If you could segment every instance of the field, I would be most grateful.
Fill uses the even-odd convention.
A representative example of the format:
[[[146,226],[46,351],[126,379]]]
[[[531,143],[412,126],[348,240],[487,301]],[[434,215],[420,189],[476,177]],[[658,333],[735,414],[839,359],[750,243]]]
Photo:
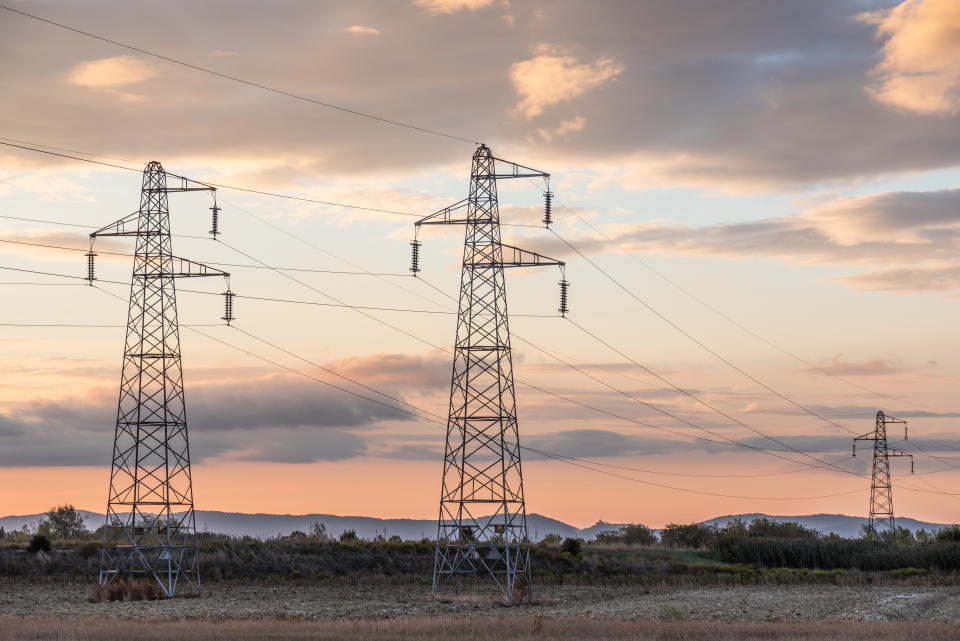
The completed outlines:
[[[6,580],[0,583],[0,639],[255,639],[650,639],[955,639],[960,618],[960,588],[928,586],[857,586],[801,585],[678,587],[608,586],[541,586],[533,604],[513,607],[501,606],[491,593],[469,598],[430,601],[428,586],[330,582],[274,585],[222,583],[206,586],[202,597],[160,601],[90,604],[85,599],[90,583],[68,582],[27,582]]]
[[[534,602],[508,608],[487,582],[473,585],[463,597],[429,598],[434,548],[433,542],[339,540],[301,534],[265,540],[203,535],[200,547],[204,595],[166,600],[88,603],[99,564],[99,545],[88,537],[31,552],[10,536],[0,551],[0,639],[363,639],[850,639],[956,639],[960,612],[960,543],[952,540],[877,542],[819,537],[785,538],[739,535],[681,548],[662,543],[629,544],[622,541],[540,543],[534,546]]]

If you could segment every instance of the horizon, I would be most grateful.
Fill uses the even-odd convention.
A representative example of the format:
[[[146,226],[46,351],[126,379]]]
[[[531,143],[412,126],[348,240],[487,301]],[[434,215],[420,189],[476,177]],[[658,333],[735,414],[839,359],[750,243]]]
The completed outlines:
[[[223,325],[222,279],[181,282],[177,297],[195,509],[238,513],[367,514],[372,518],[437,519],[464,235],[461,229],[422,228],[420,274],[409,276],[414,221],[467,197],[473,140],[487,142],[498,157],[550,173],[550,181],[503,181],[498,190],[504,241],[564,261],[566,269],[505,270],[527,512],[575,524],[602,513],[614,523],[692,523],[705,514],[867,514],[870,504],[869,447],[851,456],[853,437],[871,432],[879,409],[908,423],[889,427],[890,446],[913,454],[914,475],[905,460],[891,460],[893,512],[931,523],[960,523],[959,349],[954,348],[960,316],[960,4],[949,0],[823,0],[801,3],[738,2],[723,19],[678,3],[604,3],[471,0],[291,3],[230,12],[227,1],[139,8],[105,1],[84,5],[55,0],[34,10],[73,31],[21,14],[35,9],[22,1],[0,10],[0,47],[10,99],[0,110],[0,511],[34,515],[64,502],[98,514],[106,509],[134,244],[126,238],[97,239],[96,288],[83,283],[90,233],[137,208],[144,159],[159,159],[168,171],[220,186],[220,238],[210,241],[209,193],[175,194],[169,199],[174,255],[230,270],[237,322]],[[214,71],[207,73],[81,34],[76,28]],[[569,318],[558,316],[561,277],[571,282]],[[551,230],[542,228],[546,187],[556,195]]]

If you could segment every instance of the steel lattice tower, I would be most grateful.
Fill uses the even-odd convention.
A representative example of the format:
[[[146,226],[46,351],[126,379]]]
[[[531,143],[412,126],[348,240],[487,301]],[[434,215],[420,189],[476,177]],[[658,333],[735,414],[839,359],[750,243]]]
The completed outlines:
[[[896,532],[889,465],[889,457],[911,457],[911,474],[913,470],[913,461],[912,454],[888,447],[886,427],[889,424],[904,424],[906,437],[906,421],[885,415],[883,411],[877,411],[875,431],[855,438],[853,446],[853,456],[855,456],[856,441],[873,441],[873,446],[871,494],[868,532],[879,535],[882,531]]]
[[[473,154],[469,198],[418,221],[415,226],[438,224],[461,224],[466,226],[451,389],[443,468],[433,589],[434,596],[451,583],[459,594],[467,578],[477,574],[490,574],[509,602],[530,595],[531,570],[504,275],[505,267],[560,265],[564,263],[502,243],[498,206],[497,180],[508,178],[548,178],[549,174],[495,158],[484,144]],[[420,243],[415,240],[413,273],[417,273]],[[498,166],[505,166],[506,172],[498,173]]]
[[[169,192],[214,191],[215,188],[175,176],[180,186],[167,187],[167,175],[158,161],[150,162],[144,170],[139,210],[91,234],[90,277],[92,283],[93,239],[103,236],[135,236],[136,242],[107,509],[99,582],[105,584],[119,576],[156,579],[167,596],[173,596],[182,577],[193,591],[199,594],[198,556],[175,286],[175,278],[202,276],[230,276],[224,272],[172,255],[168,197]]]

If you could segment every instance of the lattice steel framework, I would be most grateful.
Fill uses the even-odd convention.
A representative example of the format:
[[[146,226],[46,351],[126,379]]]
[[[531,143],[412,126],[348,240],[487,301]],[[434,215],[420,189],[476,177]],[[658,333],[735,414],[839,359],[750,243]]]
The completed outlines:
[[[879,534],[883,531],[896,531],[895,524],[889,463],[889,457],[911,457],[911,474],[913,470],[913,459],[912,454],[888,447],[886,425],[891,424],[904,424],[904,438],[907,438],[906,421],[885,415],[883,411],[877,411],[875,431],[855,438],[853,445],[853,456],[856,456],[856,441],[872,441],[874,445],[873,450],[870,510],[868,529],[871,534]]]
[[[496,158],[484,144],[473,154],[469,198],[417,221],[416,226],[439,224],[461,224],[466,226],[451,389],[443,468],[433,589],[433,595],[451,585],[459,594],[468,578],[481,573],[491,575],[509,603],[531,595],[531,570],[504,273],[506,267],[557,265],[562,267],[565,263],[502,243],[496,180],[508,178],[548,178],[549,174]],[[415,241],[414,250],[419,259],[419,241]],[[420,270],[415,258],[414,273]]]
[[[181,577],[196,594],[200,589],[197,544],[177,310],[175,278],[209,276],[229,277],[228,273],[172,255],[168,197],[169,192],[214,191],[213,187],[179,178],[179,186],[167,187],[167,175],[159,162],[150,162],[144,170],[139,210],[91,234],[91,255],[93,239],[103,236],[135,236],[136,242],[111,472],[99,582],[105,584],[119,576],[156,579],[167,596],[174,596]],[[91,265],[89,277],[94,280]]]

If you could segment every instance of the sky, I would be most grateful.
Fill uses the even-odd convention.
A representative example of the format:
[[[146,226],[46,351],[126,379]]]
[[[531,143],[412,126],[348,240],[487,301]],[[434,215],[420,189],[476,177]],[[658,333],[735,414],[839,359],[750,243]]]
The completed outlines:
[[[131,266],[127,239],[98,239],[97,284],[17,270],[84,276],[88,233],[138,209],[140,181],[136,172],[10,147],[18,144],[137,169],[155,159],[171,172],[231,186],[369,208],[356,209],[220,188],[221,240],[209,240],[211,197],[206,192],[170,195],[175,254],[230,270],[238,321],[230,328],[221,323],[223,282],[203,278],[178,284],[184,375],[197,509],[429,518],[437,515],[444,428],[343,391],[372,394],[329,373],[333,371],[443,417],[447,410],[462,240],[461,227],[424,228],[420,278],[408,275],[414,215],[427,215],[466,197],[475,142],[486,142],[499,157],[549,172],[555,199],[553,231],[542,228],[544,181],[502,181],[499,195],[504,241],[565,261],[572,313],[560,319],[557,268],[510,270],[507,276],[521,441],[528,447],[589,462],[564,462],[527,452],[523,461],[527,510],[583,526],[600,520],[664,525],[735,513],[868,513],[868,448],[851,457],[852,436],[872,432],[877,409],[909,421],[909,439],[892,426],[890,446],[914,453],[915,475],[906,459],[892,459],[896,513],[934,522],[960,522],[959,352],[954,339],[960,316],[960,9],[954,0],[656,1],[417,0],[390,2],[171,2],[159,4],[8,0],[7,7],[310,100],[299,99],[217,76],[0,9],[0,151],[0,514],[30,514],[64,502],[101,513],[105,508]],[[333,299],[377,310],[322,306]]]

